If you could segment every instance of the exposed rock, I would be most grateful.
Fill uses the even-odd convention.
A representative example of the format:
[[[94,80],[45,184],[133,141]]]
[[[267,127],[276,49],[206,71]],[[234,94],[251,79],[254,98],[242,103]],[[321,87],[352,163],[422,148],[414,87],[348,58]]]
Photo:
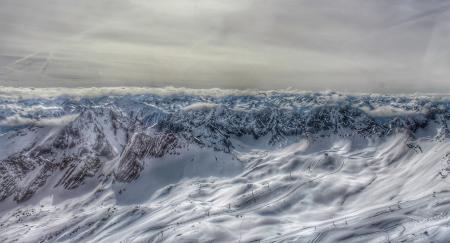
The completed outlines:
[[[133,136],[130,142],[125,149],[122,155],[117,169],[115,173],[115,178],[119,181],[125,182],[129,182],[134,180],[138,178],[140,173],[144,167],[144,163],[143,160],[147,157],[161,157],[168,153],[171,150],[175,149],[177,142],[177,137],[173,134],[158,134],[150,136],[142,133],[138,133]]]

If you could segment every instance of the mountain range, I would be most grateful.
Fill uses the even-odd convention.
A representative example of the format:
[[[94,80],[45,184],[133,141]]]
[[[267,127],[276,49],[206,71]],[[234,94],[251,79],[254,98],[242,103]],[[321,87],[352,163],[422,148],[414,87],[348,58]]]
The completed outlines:
[[[142,94],[83,97],[62,96],[54,98],[0,98],[0,241],[5,242],[364,242],[447,242],[450,237],[450,195],[448,175],[450,168],[449,128],[450,124],[450,98],[429,95],[353,95],[330,92],[310,93],[259,92],[251,95]]]

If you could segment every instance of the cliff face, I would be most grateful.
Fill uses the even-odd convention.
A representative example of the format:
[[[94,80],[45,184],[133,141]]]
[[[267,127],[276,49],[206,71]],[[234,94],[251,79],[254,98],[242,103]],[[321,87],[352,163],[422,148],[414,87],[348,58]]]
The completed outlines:
[[[157,134],[152,136],[141,133],[133,135],[133,136],[128,144],[125,148],[120,158],[118,166],[115,172],[115,177],[118,181],[125,182],[130,182],[138,178],[144,167],[144,158],[151,157],[159,158],[169,153],[176,148],[177,142],[177,137],[173,134]]]

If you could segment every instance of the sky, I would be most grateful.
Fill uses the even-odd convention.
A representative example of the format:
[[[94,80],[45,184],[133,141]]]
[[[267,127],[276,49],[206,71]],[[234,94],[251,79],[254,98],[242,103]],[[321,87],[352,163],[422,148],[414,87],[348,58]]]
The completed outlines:
[[[272,89],[331,90],[354,92],[450,92],[450,1],[445,0],[380,0],[372,1],[350,0],[316,0],[312,1],[290,0],[79,0],[0,0],[0,86],[39,87],[169,86],[195,88]]]

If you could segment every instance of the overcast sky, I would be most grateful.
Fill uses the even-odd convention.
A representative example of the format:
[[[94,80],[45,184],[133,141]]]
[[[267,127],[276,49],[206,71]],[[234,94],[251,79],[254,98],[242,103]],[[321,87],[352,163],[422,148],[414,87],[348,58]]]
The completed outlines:
[[[308,90],[329,90],[375,92],[450,92],[450,1],[424,0],[375,0],[371,1],[353,0],[158,0],[0,0],[0,86],[62,87],[87,86],[161,86],[170,85],[197,88],[221,87],[226,88],[265,88],[270,89],[291,87]]]

